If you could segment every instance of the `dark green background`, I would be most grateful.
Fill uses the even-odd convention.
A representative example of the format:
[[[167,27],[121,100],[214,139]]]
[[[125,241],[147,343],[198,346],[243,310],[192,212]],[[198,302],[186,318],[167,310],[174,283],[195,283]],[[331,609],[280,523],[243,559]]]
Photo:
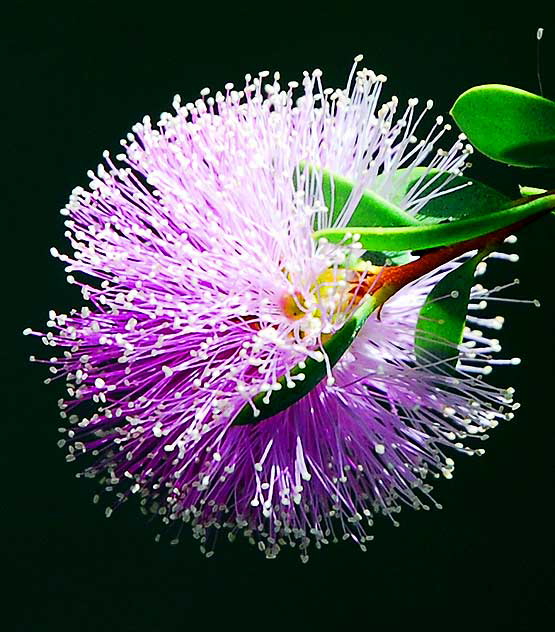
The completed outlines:
[[[458,457],[455,479],[437,484],[436,496],[445,509],[428,513],[404,511],[398,530],[380,518],[367,554],[346,543],[315,552],[305,567],[290,550],[269,562],[247,544],[221,542],[213,559],[202,558],[193,539],[184,536],[179,547],[153,543],[156,525],[148,524],[131,503],[108,519],[91,501],[95,483],[78,479],[57,448],[57,403],[61,386],[44,386],[45,369],[27,364],[28,354],[49,352],[19,332],[26,326],[42,327],[50,307],[62,312],[81,301],[75,289],[65,284],[62,267],[47,254],[51,245],[64,249],[62,217],[57,213],[74,186],[86,183],[86,170],[96,165],[103,149],[117,150],[118,139],[146,112],[154,117],[169,107],[176,91],[187,101],[206,85],[218,90],[227,80],[240,84],[245,72],[280,69],[285,80],[298,79],[304,69],[323,68],[327,85],[343,86],[353,56],[362,51],[368,66],[391,77],[385,95],[433,97],[437,113],[446,113],[458,93],[475,84],[495,82],[536,90],[536,27],[546,27],[542,50],[545,95],[555,99],[555,10],[527,2],[516,11],[509,6],[413,3],[409,9],[398,3],[342,2],[327,9],[319,3],[302,3],[302,8],[264,1],[247,9],[244,4],[197,2],[194,9],[163,3],[124,5],[79,4],[79,8],[16,4],[2,14],[3,155],[2,192],[4,274],[2,281],[4,330],[2,443],[1,554],[4,582],[1,620],[5,630],[105,630],[122,632],[199,629],[262,629],[277,624],[286,629],[419,629],[530,630],[553,616],[553,423],[554,299],[550,264],[555,226],[547,220],[527,230],[519,240],[521,263],[492,265],[492,284],[519,276],[522,284],[509,295],[543,300],[542,310],[525,305],[507,306],[508,323],[501,335],[507,356],[523,356],[522,366],[496,372],[497,382],[516,386],[522,406],[515,420],[496,429],[483,458]],[[555,187],[555,173],[544,171],[532,175],[475,158],[473,174],[510,192],[517,182]]]

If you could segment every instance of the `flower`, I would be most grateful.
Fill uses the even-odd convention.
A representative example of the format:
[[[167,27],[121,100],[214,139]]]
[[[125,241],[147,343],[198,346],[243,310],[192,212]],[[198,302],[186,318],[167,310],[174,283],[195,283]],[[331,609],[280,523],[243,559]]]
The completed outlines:
[[[230,83],[212,98],[206,88],[194,104],[174,99],[175,115],[164,113],[156,127],[146,116],[122,142],[124,150],[114,161],[107,151],[87,189],[76,188],[63,212],[73,254],[51,253],[65,264],[69,282],[79,285],[87,305],[66,315],[51,312],[44,343],[61,351],[48,361],[54,377],[67,379],[67,397],[60,401],[61,415],[70,424],[59,444],[67,448],[67,460],[85,459],[85,476],[99,477],[106,490],[116,494],[106,513],[135,494],[146,512],[158,513],[165,524],[188,522],[209,556],[218,530],[244,534],[271,558],[285,545],[297,546],[306,561],[310,545],[351,538],[364,550],[373,514],[384,513],[393,520],[403,504],[425,509],[432,502],[427,477],[452,476],[452,450],[469,454],[482,452],[461,442],[470,435],[480,435],[508,416],[513,392],[489,386],[481,379],[498,360],[488,360],[500,345],[481,331],[466,330],[456,377],[415,361],[414,338],[420,309],[434,284],[461,261],[448,263],[408,285],[387,301],[380,316],[372,315],[336,366],[330,367],[324,343],[347,322],[365,294],[376,262],[356,240],[334,244],[312,238],[315,229],[346,225],[364,191],[369,189],[414,215],[434,196],[450,195],[449,178],[431,193],[419,180],[407,195],[401,192],[421,164],[455,176],[463,170],[469,151],[461,138],[447,151],[435,150],[447,127],[439,117],[421,142],[414,136],[432,102],[419,109],[415,98],[400,115],[396,98],[379,105],[384,76],[359,68],[357,57],[345,90],[323,88],[320,70],[304,74],[300,99],[295,81],[282,88],[277,73],[269,84],[264,71],[237,92]],[[235,416],[263,392],[266,404],[284,388],[297,388],[306,375],[290,371],[310,359],[327,364],[327,378],[294,404],[258,423],[234,425]],[[326,204],[320,167],[356,183],[352,194],[341,207]],[[471,307],[482,310],[490,293],[476,285]],[[467,322],[497,329],[501,320],[469,317]]]

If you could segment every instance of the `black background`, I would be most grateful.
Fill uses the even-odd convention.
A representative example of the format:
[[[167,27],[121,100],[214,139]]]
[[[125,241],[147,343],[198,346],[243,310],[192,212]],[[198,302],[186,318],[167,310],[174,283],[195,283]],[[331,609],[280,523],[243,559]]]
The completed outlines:
[[[258,629],[279,625],[286,629],[444,629],[531,630],[553,616],[553,413],[554,305],[551,267],[553,228],[547,220],[528,229],[519,239],[520,264],[493,264],[489,285],[519,276],[521,284],[510,296],[542,299],[542,309],[517,304],[501,310],[509,317],[501,337],[507,357],[523,356],[522,366],[496,371],[494,381],[515,386],[522,406],[514,420],[495,430],[482,458],[458,457],[455,479],[438,483],[435,495],[445,509],[426,513],[404,510],[398,530],[385,519],[377,520],[374,541],[365,555],[351,544],[330,545],[302,565],[292,550],[269,562],[245,542],[221,542],[213,559],[203,559],[193,539],[185,536],[177,547],[153,541],[158,525],[148,524],[132,503],[105,519],[101,506],[92,505],[95,482],[78,480],[56,446],[58,421],[56,402],[61,386],[44,386],[45,368],[27,363],[28,354],[49,354],[37,341],[20,336],[24,327],[42,328],[50,308],[62,312],[82,302],[76,289],[65,284],[62,267],[47,254],[51,246],[65,249],[62,220],[58,212],[74,186],[86,184],[86,170],[95,167],[104,148],[117,151],[119,139],[147,112],[154,117],[170,108],[172,96],[178,91],[187,102],[206,85],[217,91],[228,80],[240,85],[245,72],[280,70],[285,80],[298,79],[304,69],[322,68],[327,86],[343,86],[354,54],[364,53],[366,65],[389,76],[386,96],[435,98],[434,112],[446,114],[458,94],[476,83],[506,83],[537,92],[535,29],[543,25],[542,72],[545,95],[555,99],[555,10],[527,2],[516,10],[504,5],[359,3],[343,1],[327,8],[314,2],[296,6],[264,2],[251,6],[210,2],[138,5],[81,4],[73,6],[15,4],[2,15],[3,117],[3,290],[2,433],[1,559],[4,577],[2,619],[6,630],[103,630],[123,632],[193,629]],[[544,170],[533,174],[497,165],[476,156],[472,174],[513,194],[517,183],[555,187],[555,173]]]

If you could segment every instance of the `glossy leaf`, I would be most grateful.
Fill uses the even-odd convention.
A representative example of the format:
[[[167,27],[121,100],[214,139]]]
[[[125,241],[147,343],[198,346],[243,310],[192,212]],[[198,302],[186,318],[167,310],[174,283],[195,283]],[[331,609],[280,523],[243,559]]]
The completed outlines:
[[[389,201],[373,191],[365,190],[362,194],[359,201],[348,222],[347,226],[399,226],[418,225],[418,221],[415,217],[405,212],[394,202]],[[332,218],[332,225],[336,221],[349,198],[353,189],[353,183],[341,177],[326,170],[322,170],[322,187],[325,204],[329,209],[333,209]],[[385,259],[389,264],[400,265],[410,260],[406,253],[387,251]],[[377,251],[367,251],[368,258],[375,263],[380,263],[381,259]]]
[[[328,209],[332,210],[332,226],[336,221],[352,195],[360,195],[360,199],[349,220],[348,224],[358,226],[399,226],[414,225],[418,223],[415,218],[373,191],[365,190],[361,192],[357,191],[354,183],[342,177],[327,170],[318,168],[318,175],[321,179],[324,201]],[[312,166],[308,166],[312,170],[316,168]]]
[[[420,221],[425,220],[440,221],[446,219],[460,219],[474,217],[491,212],[491,208],[501,210],[508,207],[511,202],[511,198],[482,183],[463,176],[455,176],[445,188],[449,189],[453,188],[458,190],[429,200],[419,211],[416,216]],[[448,178],[448,174],[443,173],[438,175],[432,186],[438,187]],[[425,178],[423,182],[430,181],[436,176],[430,175]],[[428,189],[422,191],[427,194]]]
[[[451,111],[452,116],[474,146],[481,152],[492,159],[513,165],[525,167],[555,167],[555,102],[514,87],[493,84],[474,87],[462,94],[455,103]]]
[[[436,222],[445,219],[451,219],[469,217],[489,212],[493,209],[504,209],[510,202],[510,198],[490,187],[477,181],[462,175],[455,175],[433,168],[418,167],[398,170],[392,174],[378,176],[376,183],[378,189],[386,184],[393,191],[392,202],[399,206],[403,205],[408,195],[416,195],[421,199],[432,196],[417,213],[415,217],[419,222],[431,221]],[[442,195],[436,191],[441,188],[445,190]]]
[[[440,281],[432,289],[419,313],[414,344],[416,357],[420,364],[429,364],[436,367],[441,372],[456,366],[458,355],[457,346],[461,343],[466,319],[471,288],[474,283],[476,267],[488,252],[482,251],[449,273]]]
[[[533,187],[523,185],[519,185],[519,190],[522,196],[526,196],[537,195],[546,193],[546,190],[544,189]]]
[[[480,216],[436,224],[421,224],[417,226],[395,227],[358,227],[334,228],[317,231],[312,235],[316,239],[324,237],[330,242],[337,243],[347,238],[348,233],[359,235],[362,246],[367,250],[388,251],[419,250],[449,245],[484,235],[510,225],[533,215],[555,208],[555,195],[547,195],[498,212],[484,214]]]
[[[297,365],[290,371],[291,376],[302,374],[306,377],[301,381],[294,380],[295,387],[287,388],[287,379],[284,375],[279,381],[281,389],[272,393],[267,404],[263,401],[266,393],[259,393],[253,399],[255,407],[260,411],[257,416],[250,403],[245,404],[234,420],[233,425],[243,425],[257,423],[271,417],[287,408],[306,395],[320,382],[327,377],[327,369],[324,361],[318,362],[310,357],[303,362]],[[373,296],[368,296],[361,306],[355,311],[351,319],[325,343],[324,348],[332,367],[337,363],[350,346],[372,312],[379,306],[380,302]]]

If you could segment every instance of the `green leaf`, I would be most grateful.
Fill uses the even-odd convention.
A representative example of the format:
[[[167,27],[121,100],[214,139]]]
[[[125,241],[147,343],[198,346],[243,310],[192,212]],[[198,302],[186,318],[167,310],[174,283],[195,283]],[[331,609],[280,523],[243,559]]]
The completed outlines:
[[[541,194],[546,193],[546,190],[544,189],[523,185],[519,185],[519,190],[521,195],[524,196],[538,195]]]
[[[416,216],[420,221],[432,219],[438,221],[446,219],[459,219],[473,217],[491,212],[491,208],[504,209],[510,204],[511,198],[482,183],[463,176],[456,176],[448,183],[447,188],[459,188],[453,192],[430,200],[418,212]],[[439,175],[437,180],[432,184],[436,188],[448,178],[448,174],[443,173]],[[424,183],[431,180],[432,176],[425,178]],[[426,193],[431,189],[426,189],[422,192]]]
[[[435,168],[421,167],[400,169],[390,174],[379,175],[376,179],[376,188],[379,190],[386,185],[392,191],[391,202],[401,207],[407,196],[416,196],[421,199],[432,195],[436,195],[424,204],[415,217],[419,222],[436,222],[441,220],[468,217],[488,212],[493,208],[503,209],[511,202],[509,197],[482,183],[462,175],[454,175]],[[443,189],[444,193],[439,193],[437,189]],[[452,192],[448,192],[453,189],[458,189]]]
[[[463,93],[456,101],[450,113],[461,129],[480,152],[493,159],[512,165],[527,167],[555,167],[555,103],[542,97],[510,86],[493,84],[474,87]]]
[[[510,198],[488,186],[465,176],[451,174],[434,168],[417,167],[397,170],[391,173],[377,175],[374,187],[379,191],[386,187],[390,192],[389,201],[374,191],[365,190],[347,225],[352,226],[378,226],[387,227],[417,225],[425,221],[436,221],[473,216],[489,211],[493,208],[503,209],[511,202]],[[352,193],[355,184],[326,170],[317,169],[321,175],[324,200],[327,207],[333,210],[331,223],[333,226]],[[440,188],[458,190],[437,196],[425,203],[416,216],[404,211],[401,206],[408,195],[415,194],[417,188],[419,197],[425,197],[431,195]]]
[[[485,249],[449,273],[434,286],[420,311],[416,327],[416,332],[414,345],[416,358],[420,364],[431,364],[438,363],[437,368],[441,371],[455,368],[458,357],[457,345],[461,343],[466,319],[471,289],[474,283],[476,266],[488,254]]]
[[[325,238],[330,242],[337,243],[345,239],[348,234],[357,234],[362,245],[366,250],[389,251],[418,250],[446,246],[490,233],[534,215],[555,208],[555,195],[547,195],[501,211],[490,213],[475,217],[437,224],[421,224],[417,226],[395,227],[386,228],[382,227],[355,227],[333,228],[316,231],[313,235],[314,239]]]
[[[243,425],[257,423],[271,417],[287,408],[299,400],[317,386],[327,375],[326,363],[308,357],[304,362],[297,364],[290,372],[291,376],[305,375],[302,381],[294,381],[294,388],[288,388],[286,375],[279,379],[282,389],[272,392],[267,404],[263,401],[267,393],[259,393],[253,399],[254,405],[260,412],[256,415],[250,403],[245,404],[233,421],[233,425]],[[332,367],[337,363],[350,346],[372,312],[380,305],[374,296],[368,296],[353,314],[352,318],[348,321],[324,344],[324,348]]]
[[[362,226],[401,226],[414,225],[418,223],[415,218],[373,191],[363,190],[360,194],[360,199],[349,220],[349,225]],[[325,204],[332,212],[331,226],[335,223],[343,209],[356,188],[354,183],[326,170],[309,165],[308,169],[316,171],[322,182],[322,190]],[[355,190],[354,195],[359,193]]]

